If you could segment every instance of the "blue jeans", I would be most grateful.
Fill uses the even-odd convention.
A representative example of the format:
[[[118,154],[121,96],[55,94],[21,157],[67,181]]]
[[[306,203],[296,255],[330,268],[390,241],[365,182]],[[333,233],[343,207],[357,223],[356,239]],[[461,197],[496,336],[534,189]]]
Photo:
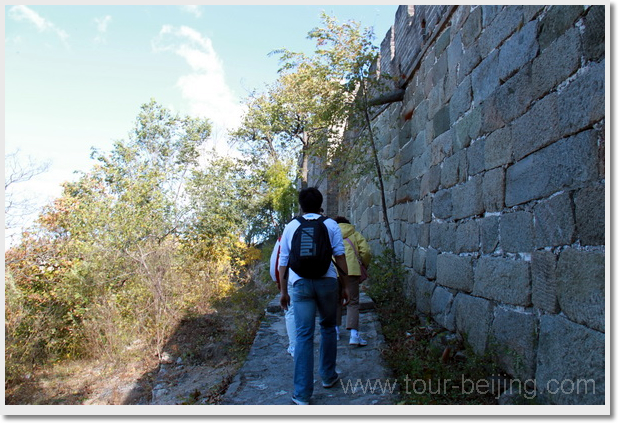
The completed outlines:
[[[324,383],[330,383],[337,377],[336,368],[337,345],[335,328],[338,298],[338,287],[336,278],[324,278],[320,279],[301,279],[295,282],[292,288],[292,300],[294,304],[294,310],[296,329],[296,334],[294,384],[294,397],[307,402],[313,393],[313,378],[314,358],[313,347],[316,309],[319,313],[321,332],[319,373]]]

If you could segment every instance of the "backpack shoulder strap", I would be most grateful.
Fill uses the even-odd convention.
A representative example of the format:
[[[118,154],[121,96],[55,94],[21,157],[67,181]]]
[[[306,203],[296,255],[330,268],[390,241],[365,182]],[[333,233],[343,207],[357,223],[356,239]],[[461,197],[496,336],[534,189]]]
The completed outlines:
[[[356,257],[356,258],[359,263],[362,263],[358,252],[357,249],[352,241],[348,238],[344,238],[352,248]]]

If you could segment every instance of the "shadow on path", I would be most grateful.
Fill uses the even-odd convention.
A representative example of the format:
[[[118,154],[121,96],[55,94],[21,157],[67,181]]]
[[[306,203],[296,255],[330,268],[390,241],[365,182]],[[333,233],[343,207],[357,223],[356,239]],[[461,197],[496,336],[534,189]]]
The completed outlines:
[[[315,362],[314,377],[315,389],[310,404],[329,405],[392,404],[396,403],[396,393],[398,386],[384,365],[381,356],[381,349],[384,345],[384,340],[373,302],[365,293],[361,293],[361,304],[360,327],[364,338],[368,341],[368,345],[364,347],[349,346],[349,331],[343,330],[338,345],[337,370],[341,375],[340,383],[331,389],[323,388],[317,372],[320,336],[317,322],[314,348]],[[222,399],[222,404],[235,405],[292,405],[291,397],[293,392],[293,359],[287,352],[287,339],[284,316],[276,297],[269,305],[246,361],[234,378]]]

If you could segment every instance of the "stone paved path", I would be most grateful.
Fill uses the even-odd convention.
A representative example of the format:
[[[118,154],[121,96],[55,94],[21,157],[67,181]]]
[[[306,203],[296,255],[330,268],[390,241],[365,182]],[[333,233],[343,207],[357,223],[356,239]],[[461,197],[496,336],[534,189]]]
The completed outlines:
[[[364,347],[349,346],[349,332],[343,329],[338,346],[337,369],[341,376],[340,383],[331,389],[323,388],[317,371],[320,334],[317,322],[314,350],[315,356],[314,382],[315,386],[314,393],[310,403],[322,405],[392,404],[396,403],[396,389],[392,389],[395,381],[383,364],[380,353],[384,341],[372,300],[365,293],[361,293],[361,307],[360,326],[363,337],[368,341],[369,345]],[[236,375],[223,397],[223,404],[234,405],[292,405],[291,397],[293,392],[293,359],[287,352],[287,339],[284,316],[279,306],[277,297],[270,303],[246,362]]]

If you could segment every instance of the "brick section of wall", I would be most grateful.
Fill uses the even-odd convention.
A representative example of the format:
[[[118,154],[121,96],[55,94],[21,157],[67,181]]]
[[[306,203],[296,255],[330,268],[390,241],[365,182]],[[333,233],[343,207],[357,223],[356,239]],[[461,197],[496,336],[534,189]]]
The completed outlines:
[[[431,6],[399,6],[393,27],[382,44],[381,69],[408,81],[403,103],[395,103],[383,109],[373,121],[383,163],[394,167],[394,176],[388,180],[386,196],[397,250],[410,273],[406,296],[418,312],[433,317],[438,324],[466,335],[477,352],[484,352],[497,341],[499,351],[510,351],[518,357],[503,355],[499,364],[514,377],[536,379],[537,383],[594,378],[596,392],[551,395],[546,386],[537,386],[544,402],[598,404],[604,402],[605,258],[604,216],[605,178],[604,172],[605,104],[604,6]],[[378,254],[386,238],[377,186],[369,179],[363,180],[333,207],[350,217]]]

